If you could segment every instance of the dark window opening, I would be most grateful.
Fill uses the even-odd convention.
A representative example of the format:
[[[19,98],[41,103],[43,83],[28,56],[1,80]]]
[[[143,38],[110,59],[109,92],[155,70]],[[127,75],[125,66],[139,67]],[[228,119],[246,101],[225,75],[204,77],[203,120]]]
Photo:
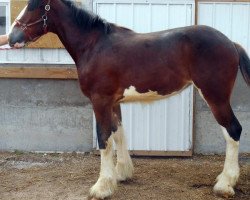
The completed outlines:
[[[6,6],[0,6],[0,33],[1,35],[6,34],[7,30],[6,29]]]

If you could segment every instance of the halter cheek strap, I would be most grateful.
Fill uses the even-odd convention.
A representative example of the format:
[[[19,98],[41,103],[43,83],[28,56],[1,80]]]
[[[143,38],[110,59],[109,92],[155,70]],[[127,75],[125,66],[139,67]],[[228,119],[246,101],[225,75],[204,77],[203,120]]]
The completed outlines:
[[[29,31],[29,29],[30,27],[42,22],[43,22],[43,30],[45,35],[48,31],[48,28],[47,23],[48,17],[47,15],[50,10],[50,1],[52,0],[48,0],[48,1],[44,8],[45,10],[45,12],[43,16],[39,19],[33,22],[27,24],[23,23],[16,19],[15,22],[18,24],[28,37],[30,41],[34,41],[38,39],[39,37],[40,36],[36,37],[32,37],[32,36]]]
[[[45,6],[45,13],[42,17],[42,19],[44,22],[43,27],[45,35],[48,31],[47,26],[48,28],[47,23],[48,18],[47,14],[50,10],[50,1],[52,0],[48,0],[48,2]]]

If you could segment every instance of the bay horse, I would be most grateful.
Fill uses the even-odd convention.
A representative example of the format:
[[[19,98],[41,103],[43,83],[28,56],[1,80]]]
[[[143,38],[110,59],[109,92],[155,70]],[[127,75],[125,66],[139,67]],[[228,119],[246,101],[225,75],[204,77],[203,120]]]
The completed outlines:
[[[136,33],[126,28],[107,22],[96,15],[74,5],[70,0],[29,0],[27,5],[20,14],[12,26],[9,38],[9,45],[13,46],[18,43],[23,46],[29,42],[35,41],[41,36],[49,32],[57,34],[76,64],[81,90],[90,100],[92,104],[97,123],[97,134],[101,157],[101,165],[99,178],[90,191],[90,196],[94,199],[103,199],[113,194],[118,181],[123,181],[132,177],[133,171],[133,165],[127,147],[123,131],[120,103],[129,101],[156,100],[180,91],[191,84],[195,86],[210,108],[215,118],[222,129],[227,145],[225,162],[223,171],[217,178],[217,182],[214,187],[214,192],[219,195],[232,197],[235,193],[233,189],[238,179],[240,171],[238,161],[239,142],[242,128],[234,114],[230,105],[230,97],[239,67],[247,84],[250,85],[250,60],[244,49],[240,45],[233,42],[220,32],[207,26],[192,26],[144,34]],[[115,167],[112,159],[113,155],[112,147],[113,139],[116,143],[117,149],[117,163]]]

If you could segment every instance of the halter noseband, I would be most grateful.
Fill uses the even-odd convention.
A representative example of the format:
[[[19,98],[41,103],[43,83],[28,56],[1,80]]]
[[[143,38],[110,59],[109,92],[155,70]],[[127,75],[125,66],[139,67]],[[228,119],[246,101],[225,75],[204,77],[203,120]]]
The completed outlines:
[[[47,14],[50,10],[50,1],[52,0],[48,0],[48,1],[44,8],[45,9],[45,13],[44,14],[41,18],[34,22],[29,23],[27,24],[23,23],[16,19],[15,22],[18,24],[28,37],[30,41],[35,41],[39,38],[37,37],[32,37],[29,32],[28,29],[28,28],[37,24],[41,22],[43,22],[43,27],[44,33],[45,35],[48,31],[47,26],[47,22],[48,18]]]

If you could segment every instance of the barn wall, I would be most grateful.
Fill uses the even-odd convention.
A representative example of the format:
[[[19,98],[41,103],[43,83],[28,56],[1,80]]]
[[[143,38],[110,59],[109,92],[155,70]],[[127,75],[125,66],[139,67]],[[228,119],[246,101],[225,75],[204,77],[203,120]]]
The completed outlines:
[[[0,79],[0,150],[19,150],[32,151],[36,150],[41,151],[92,151],[92,131],[93,127],[92,112],[92,108],[89,101],[81,92],[77,80],[58,80],[16,79]],[[65,49],[21,49],[17,50],[0,50],[0,63],[1,67],[12,67],[19,66],[21,62],[23,67],[57,67],[59,68],[63,65],[74,69],[73,61]]]
[[[9,150],[42,151],[90,151],[92,148],[92,108],[87,98],[82,95],[77,81],[73,80],[44,80],[10,79],[0,79],[0,150]]]
[[[49,150],[55,147],[59,150],[72,151],[90,151],[92,148],[92,109],[89,101],[81,93],[77,81],[69,80],[52,80],[0,79],[0,131],[0,150],[32,150],[38,147],[42,150]],[[200,17],[198,21],[201,24],[206,24],[215,27],[224,32],[235,41],[239,41],[247,50],[250,55],[250,34],[249,23],[250,25],[249,12],[250,5],[246,3],[236,4],[234,12],[227,12],[232,9],[234,4],[220,4],[213,10],[215,4],[207,3],[199,3]],[[195,132],[195,153],[225,153],[225,143],[220,130],[205,102],[196,94],[194,130]],[[241,146],[241,152],[250,152],[250,92],[240,74],[239,74],[233,94],[232,103],[237,116],[243,127]],[[33,63],[48,64],[71,64],[73,63],[65,50],[32,50],[35,54],[30,62],[27,58],[30,50],[18,50],[18,53],[13,51],[0,51],[0,61],[6,63],[25,63],[33,65]],[[236,27],[228,25],[233,16],[240,17],[235,19],[234,24],[240,26]],[[85,0],[84,3],[91,9],[92,0]],[[32,145],[27,143],[27,139],[33,139]],[[15,53],[11,57],[15,60],[10,59],[11,52]],[[58,125],[55,127],[51,126],[54,122]],[[226,28],[231,26],[231,30]],[[237,35],[239,33],[244,35]],[[20,60],[17,60],[18,56]]]
[[[247,51],[250,56],[250,3],[229,3],[219,3],[203,2],[199,4],[198,24],[202,24],[211,26],[221,31],[234,41],[240,43]],[[225,153],[225,142],[220,128],[211,113],[211,112],[206,104],[196,92],[195,117],[194,129],[195,131],[195,153]],[[233,109],[243,128],[240,148],[241,152],[250,152],[250,91],[243,79],[241,74],[239,71],[238,75],[231,100]]]

